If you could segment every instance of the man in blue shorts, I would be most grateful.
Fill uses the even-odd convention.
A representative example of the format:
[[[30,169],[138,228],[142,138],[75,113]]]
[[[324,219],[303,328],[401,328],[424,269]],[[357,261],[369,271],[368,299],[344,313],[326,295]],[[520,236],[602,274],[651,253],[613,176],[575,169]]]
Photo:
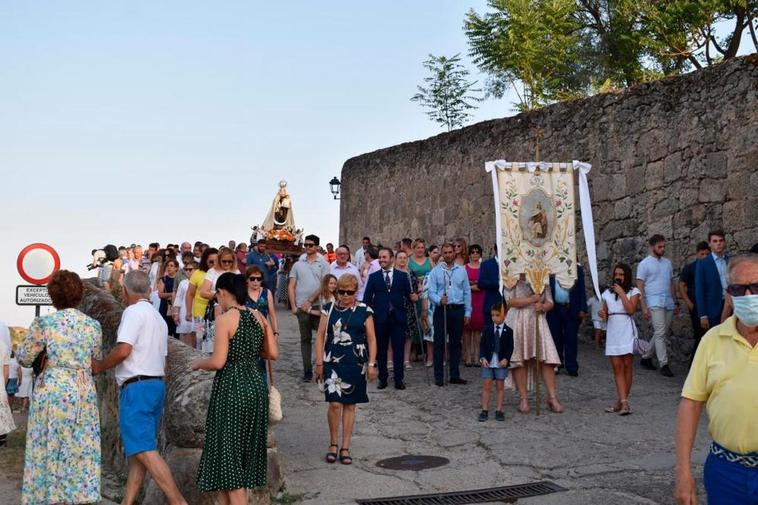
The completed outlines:
[[[131,505],[137,498],[147,471],[165,495],[170,505],[187,505],[176,485],[169,467],[157,451],[157,438],[165,397],[164,373],[167,350],[167,325],[148,299],[150,291],[148,276],[144,271],[129,271],[125,276],[123,290],[128,306],[123,312],[117,335],[117,345],[102,362],[93,361],[93,372],[97,373],[115,367],[116,379],[120,389],[119,406],[119,426],[129,468],[125,492],[122,505]]]

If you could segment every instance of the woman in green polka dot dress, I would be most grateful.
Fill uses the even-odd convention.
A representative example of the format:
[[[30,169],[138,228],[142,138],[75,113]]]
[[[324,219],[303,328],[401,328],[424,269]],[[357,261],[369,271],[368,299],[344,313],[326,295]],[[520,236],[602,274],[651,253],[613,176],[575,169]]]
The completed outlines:
[[[277,359],[278,349],[273,333],[265,319],[244,307],[247,290],[244,275],[225,273],[218,278],[216,297],[224,313],[216,319],[216,334],[213,353],[210,357],[193,361],[193,369],[216,370],[207,414],[205,442],[196,480],[199,489],[204,492],[217,491],[220,505],[247,504],[247,490],[266,486],[267,468],[268,393],[264,379],[264,370],[259,363],[259,358]]]

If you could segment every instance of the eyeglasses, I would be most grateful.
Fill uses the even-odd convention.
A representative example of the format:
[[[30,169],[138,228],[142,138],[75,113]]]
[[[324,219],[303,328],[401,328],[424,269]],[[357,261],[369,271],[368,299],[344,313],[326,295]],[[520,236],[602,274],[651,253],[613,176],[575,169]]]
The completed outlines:
[[[460,244],[454,244],[454,248],[460,248],[463,246]]]
[[[263,279],[263,277],[257,276],[251,276],[247,278],[250,281],[257,282],[261,282]]]
[[[727,286],[726,291],[732,296],[737,297],[744,296],[749,288],[751,294],[758,294],[758,283],[751,283],[749,284],[731,284]]]
[[[191,272],[195,270],[195,269],[191,267],[189,267],[182,269],[186,272]]]
[[[234,262],[234,260],[221,260],[220,263],[223,264],[233,264]]]
[[[338,290],[337,291],[339,295],[351,296],[355,294],[357,292],[354,290],[340,290],[342,289]]]
[[[304,246],[310,248],[308,247],[313,247],[317,244],[313,243],[304,243]]]

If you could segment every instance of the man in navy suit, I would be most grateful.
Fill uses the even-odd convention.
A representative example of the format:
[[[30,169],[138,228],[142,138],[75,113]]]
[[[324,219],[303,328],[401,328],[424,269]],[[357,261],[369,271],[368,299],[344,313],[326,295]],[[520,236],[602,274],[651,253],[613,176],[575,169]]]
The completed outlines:
[[[726,255],[726,244],[724,232],[719,230],[709,232],[708,241],[711,248],[711,254],[697,261],[695,268],[695,306],[699,316],[702,329],[706,331],[712,327],[720,324],[721,315],[723,308],[727,282],[726,274],[728,259]]]
[[[480,276],[477,284],[480,289],[485,292],[483,306],[485,327],[491,323],[491,308],[497,301],[501,300],[499,266],[497,252],[497,246],[495,246],[495,256],[482,262],[480,269]]]
[[[584,272],[582,266],[577,264],[577,278],[573,286],[569,289],[565,289],[557,283],[554,274],[550,275],[549,282],[554,301],[554,308],[547,313],[547,320],[557,350],[564,367],[570,376],[578,376],[577,348],[578,344],[577,334],[579,325],[586,316],[587,310],[587,304],[585,288]]]
[[[364,293],[363,302],[372,308],[378,349],[377,358],[379,370],[379,380],[378,389],[386,389],[388,377],[387,358],[388,345],[392,344],[395,389],[405,389],[404,378],[404,347],[407,322],[407,316],[405,306],[406,299],[414,302],[418,299],[416,293],[411,293],[409,277],[406,273],[393,268],[394,254],[390,248],[380,248],[378,261],[381,269],[369,275]]]

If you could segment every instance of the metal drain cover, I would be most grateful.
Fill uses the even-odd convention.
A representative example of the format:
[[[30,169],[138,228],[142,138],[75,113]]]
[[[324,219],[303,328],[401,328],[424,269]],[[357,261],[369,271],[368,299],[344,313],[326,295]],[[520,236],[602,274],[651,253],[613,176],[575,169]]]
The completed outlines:
[[[515,503],[518,499],[539,496],[568,490],[550,481],[541,481],[532,483],[475,490],[437,493],[418,495],[401,496],[367,499],[359,499],[355,502],[360,505],[458,505],[496,502]]]
[[[387,469],[394,470],[408,470],[415,471],[434,468],[446,465],[450,462],[447,458],[435,456],[417,455],[405,455],[397,457],[389,458],[377,462],[377,466]]]

